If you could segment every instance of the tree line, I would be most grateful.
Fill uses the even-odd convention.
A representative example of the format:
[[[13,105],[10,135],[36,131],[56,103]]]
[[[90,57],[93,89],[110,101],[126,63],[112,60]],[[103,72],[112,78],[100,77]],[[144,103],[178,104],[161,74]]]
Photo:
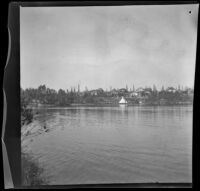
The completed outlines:
[[[105,102],[108,100],[115,100],[115,98],[123,96],[131,102],[138,103],[141,99],[148,103],[156,103],[164,100],[165,102],[170,103],[183,102],[192,101],[193,97],[193,91],[190,91],[190,94],[188,94],[188,89],[182,90],[180,88],[176,89],[171,87],[165,90],[163,86],[159,92],[154,84],[153,88],[149,88],[151,87],[142,88],[138,95],[131,96],[131,91],[128,91],[128,88],[122,88],[117,90],[113,89],[109,91],[105,91],[100,88],[96,90],[86,91],[82,92],[78,91],[75,91],[75,89],[71,89],[71,91],[60,89],[57,91],[53,89],[49,88],[44,85],[41,85],[37,88],[31,88],[21,89],[21,99],[22,105],[28,105],[35,102],[42,104],[47,104],[61,106],[68,106],[74,103],[92,103],[92,104]]]

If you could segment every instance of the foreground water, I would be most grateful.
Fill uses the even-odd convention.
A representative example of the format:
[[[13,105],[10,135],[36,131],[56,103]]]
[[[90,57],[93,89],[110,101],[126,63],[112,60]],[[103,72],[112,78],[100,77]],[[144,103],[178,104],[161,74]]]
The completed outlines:
[[[41,129],[45,126],[48,131],[40,134],[31,138],[28,143],[29,152],[39,162],[40,166],[44,168],[43,176],[47,178],[50,184],[78,184],[101,183],[123,183],[146,182],[192,182],[192,106],[159,106],[155,107],[147,106],[136,106],[134,107],[92,107],[42,108],[38,109],[39,113],[34,122],[30,125],[36,129]]]

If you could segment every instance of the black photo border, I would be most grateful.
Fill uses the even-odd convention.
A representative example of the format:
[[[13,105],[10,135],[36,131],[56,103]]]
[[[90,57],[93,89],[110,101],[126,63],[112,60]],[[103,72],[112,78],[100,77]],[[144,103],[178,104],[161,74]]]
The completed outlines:
[[[200,3],[197,1],[129,1],[65,1],[50,1],[48,2],[12,2],[9,4],[8,25],[9,44],[7,62],[4,71],[3,87],[4,95],[4,110],[2,134],[2,147],[6,150],[13,183],[13,188],[38,188],[42,189],[47,188],[47,189],[64,188],[139,188],[186,188],[195,188],[199,187],[200,170],[199,168],[200,158],[198,158],[198,152],[199,148],[198,139],[198,131],[200,127],[199,117],[200,115],[200,106],[199,102],[200,98],[199,93],[199,84],[198,77],[200,68],[199,64],[199,54],[198,56],[199,48],[199,13],[198,16],[197,41],[196,65],[195,76],[193,111],[193,131],[192,176],[192,183],[146,183],[102,184],[59,185],[30,186],[21,186],[21,136],[20,113],[20,6],[25,7],[45,7],[68,6],[111,6],[134,5],[161,5],[196,4]]]

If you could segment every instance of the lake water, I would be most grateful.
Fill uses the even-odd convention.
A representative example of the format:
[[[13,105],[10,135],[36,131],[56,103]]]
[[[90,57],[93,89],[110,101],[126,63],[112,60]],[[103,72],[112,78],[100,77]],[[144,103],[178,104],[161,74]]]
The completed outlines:
[[[40,134],[29,139],[27,143],[29,151],[34,158],[40,165],[44,169],[43,176],[47,178],[50,184],[69,184],[112,183],[156,182],[192,182],[192,119],[193,111],[191,106],[135,106],[133,107],[78,107],[38,109],[39,113],[35,118],[35,120],[30,126],[36,132],[44,126],[48,129],[48,133],[40,130]]]

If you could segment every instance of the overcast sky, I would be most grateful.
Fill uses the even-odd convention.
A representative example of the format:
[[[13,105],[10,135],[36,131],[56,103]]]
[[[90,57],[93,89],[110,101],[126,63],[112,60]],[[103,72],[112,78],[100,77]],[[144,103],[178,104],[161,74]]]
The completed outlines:
[[[84,90],[86,85],[89,89],[104,88],[121,88],[127,85],[131,89],[133,84],[136,88],[142,86],[142,87],[156,85],[159,89],[162,85],[166,86],[176,86],[180,85],[193,87],[194,83],[194,79],[196,56],[197,22],[198,12],[198,5],[175,5],[133,6],[68,7],[20,7],[20,14],[21,78],[21,84],[22,88],[33,87],[35,88],[42,84],[57,90],[61,88],[65,90],[80,83],[81,90]]]

